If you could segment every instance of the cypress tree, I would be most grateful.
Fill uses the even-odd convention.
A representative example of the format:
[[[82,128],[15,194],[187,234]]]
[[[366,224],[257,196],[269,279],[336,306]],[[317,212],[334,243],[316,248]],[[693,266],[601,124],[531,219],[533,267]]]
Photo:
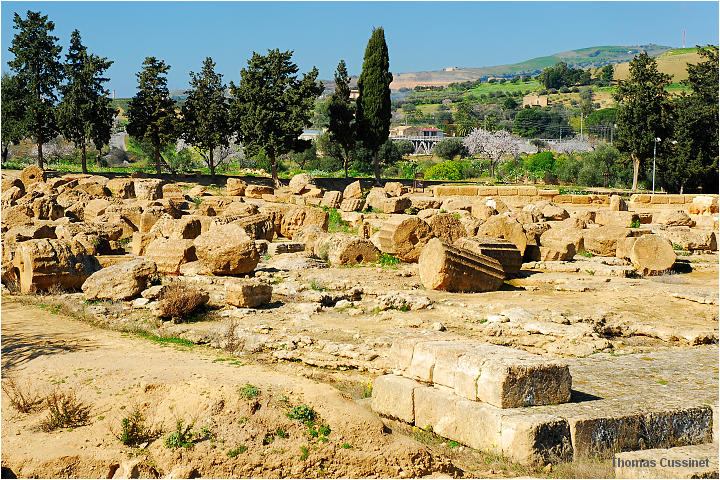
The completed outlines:
[[[344,152],[343,163],[346,179],[348,176],[348,168],[350,161],[350,152],[355,145],[356,141],[356,133],[354,105],[350,101],[350,94],[351,92],[349,84],[350,80],[348,76],[344,60],[340,60],[335,75],[335,82],[336,86],[328,107],[329,122],[328,129],[331,135],[331,139],[338,143]]]
[[[376,185],[380,185],[379,149],[388,140],[391,115],[390,84],[394,78],[389,71],[389,54],[382,27],[374,29],[366,48],[361,76],[358,81],[359,96],[357,100],[356,117],[358,132],[358,138],[373,154]]]
[[[66,139],[75,143],[82,151],[82,172],[87,174],[86,149],[91,140],[99,151],[103,146],[109,143],[115,110],[111,105],[111,101],[103,84],[109,80],[103,76],[113,62],[93,54],[87,54],[87,48],[82,44],[79,32],[74,30],[71,36],[71,43],[68,52],[65,67],[66,84],[61,86],[62,99],[58,107],[58,122],[61,130]]]
[[[61,47],[57,43],[59,38],[48,34],[54,30],[55,24],[39,12],[27,11],[27,18],[23,19],[15,12],[13,29],[20,30],[13,39],[9,51],[16,57],[7,64],[15,74],[21,87],[22,100],[25,106],[23,123],[28,134],[35,136],[38,148],[38,166],[43,169],[43,157],[42,144],[53,137],[57,132],[55,113],[56,91],[63,77],[63,68],[60,58]]]

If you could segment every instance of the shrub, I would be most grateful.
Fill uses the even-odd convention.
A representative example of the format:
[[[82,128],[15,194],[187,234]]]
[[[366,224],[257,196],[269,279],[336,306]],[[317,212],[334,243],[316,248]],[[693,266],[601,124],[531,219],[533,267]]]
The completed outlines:
[[[580,156],[574,155],[569,156],[556,159],[556,165],[555,170],[560,181],[568,183],[576,181],[583,162]]]
[[[11,406],[22,413],[28,413],[41,406],[42,400],[37,392],[28,390],[28,386],[20,386],[14,377],[7,377],[2,383],[2,390],[9,398]]]
[[[158,303],[158,308],[161,317],[167,317],[175,319],[183,319],[188,317],[199,307],[208,301],[208,294],[194,287],[186,285],[173,284],[163,292]]]
[[[469,153],[467,148],[463,143],[462,139],[458,138],[446,138],[437,143],[434,148],[433,153],[439,157],[447,160],[451,160],[457,156],[466,157]]]
[[[122,419],[121,424],[121,430],[120,434],[115,436],[125,445],[130,446],[137,446],[154,438],[154,434],[150,428],[145,424],[146,418],[140,410],[139,407],[135,407],[128,416]]]
[[[192,447],[194,439],[196,435],[192,430],[194,424],[189,424],[185,427],[183,420],[178,420],[176,424],[176,431],[172,433],[165,438],[164,444],[168,449],[187,448]]]
[[[427,169],[424,173],[426,178],[430,179],[449,180],[462,180],[463,177],[460,166],[457,162],[450,161],[437,164]]]
[[[555,158],[553,152],[547,151],[537,153],[526,157],[524,163],[524,167],[528,170],[534,173],[546,172],[550,172],[554,171],[555,163]]]
[[[312,407],[305,405],[298,405],[300,406],[295,406],[285,415],[289,418],[298,420],[305,424],[309,426],[313,424],[317,417],[316,413]]]
[[[90,412],[90,407],[77,398],[74,392],[53,392],[44,400],[49,410],[49,415],[41,424],[41,428],[45,431],[51,431],[60,428],[71,428],[87,424]]]

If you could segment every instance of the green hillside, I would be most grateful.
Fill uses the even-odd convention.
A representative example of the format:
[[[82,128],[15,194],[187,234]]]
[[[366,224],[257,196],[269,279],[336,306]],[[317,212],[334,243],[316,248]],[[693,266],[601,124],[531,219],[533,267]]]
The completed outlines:
[[[557,53],[552,55],[535,58],[520,63],[476,68],[461,68],[451,71],[438,71],[407,73],[396,73],[391,88],[395,89],[406,88],[413,88],[418,85],[428,85],[443,86],[456,82],[473,81],[483,77],[509,77],[526,74],[533,75],[540,73],[543,69],[560,61],[566,62],[572,68],[598,68],[608,64],[616,64],[630,61],[637,54],[646,50],[650,56],[660,56],[671,47],[655,45],[642,45],[640,46],[605,46],[591,47]]]

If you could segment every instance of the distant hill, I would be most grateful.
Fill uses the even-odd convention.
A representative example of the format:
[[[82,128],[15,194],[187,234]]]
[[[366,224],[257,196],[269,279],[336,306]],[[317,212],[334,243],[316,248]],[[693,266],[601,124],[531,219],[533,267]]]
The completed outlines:
[[[695,64],[703,60],[697,52],[697,48],[686,48],[684,49],[672,49],[665,52],[656,58],[659,72],[671,75],[673,84],[687,79],[687,64]],[[628,78],[629,74],[629,61],[615,65],[614,80],[624,80]]]
[[[630,61],[634,56],[643,51],[652,56],[658,56],[671,49],[672,47],[650,44],[637,46],[605,46],[591,47],[568,51],[531,59],[520,63],[476,68],[458,68],[448,72],[443,70],[423,72],[405,73],[393,73],[394,79],[391,85],[391,89],[412,88],[419,85],[426,86],[446,86],[454,82],[474,81],[480,78],[489,77],[512,77],[518,75],[535,75],[541,72],[546,67],[555,65],[558,61],[564,61],[572,68],[597,68],[610,64],[617,64]],[[334,82],[325,80],[322,82],[330,89],[334,88]],[[355,83],[357,78],[352,78]]]

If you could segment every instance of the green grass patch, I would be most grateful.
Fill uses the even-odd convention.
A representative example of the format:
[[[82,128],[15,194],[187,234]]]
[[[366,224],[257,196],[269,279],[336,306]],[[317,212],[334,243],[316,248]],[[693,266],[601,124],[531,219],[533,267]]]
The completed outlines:
[[[162,337],[140,329],[138,329],[130,332],[140,337],[157,343],[166,344],[172,344],[190,347],[194,347],[196,345],[192,341],[185,339],[177,337]]]
[[[384,253],[378,258],[377,264],[383,267],[392,267],[396,268],[401,262],[401,260],[390,254]]]

